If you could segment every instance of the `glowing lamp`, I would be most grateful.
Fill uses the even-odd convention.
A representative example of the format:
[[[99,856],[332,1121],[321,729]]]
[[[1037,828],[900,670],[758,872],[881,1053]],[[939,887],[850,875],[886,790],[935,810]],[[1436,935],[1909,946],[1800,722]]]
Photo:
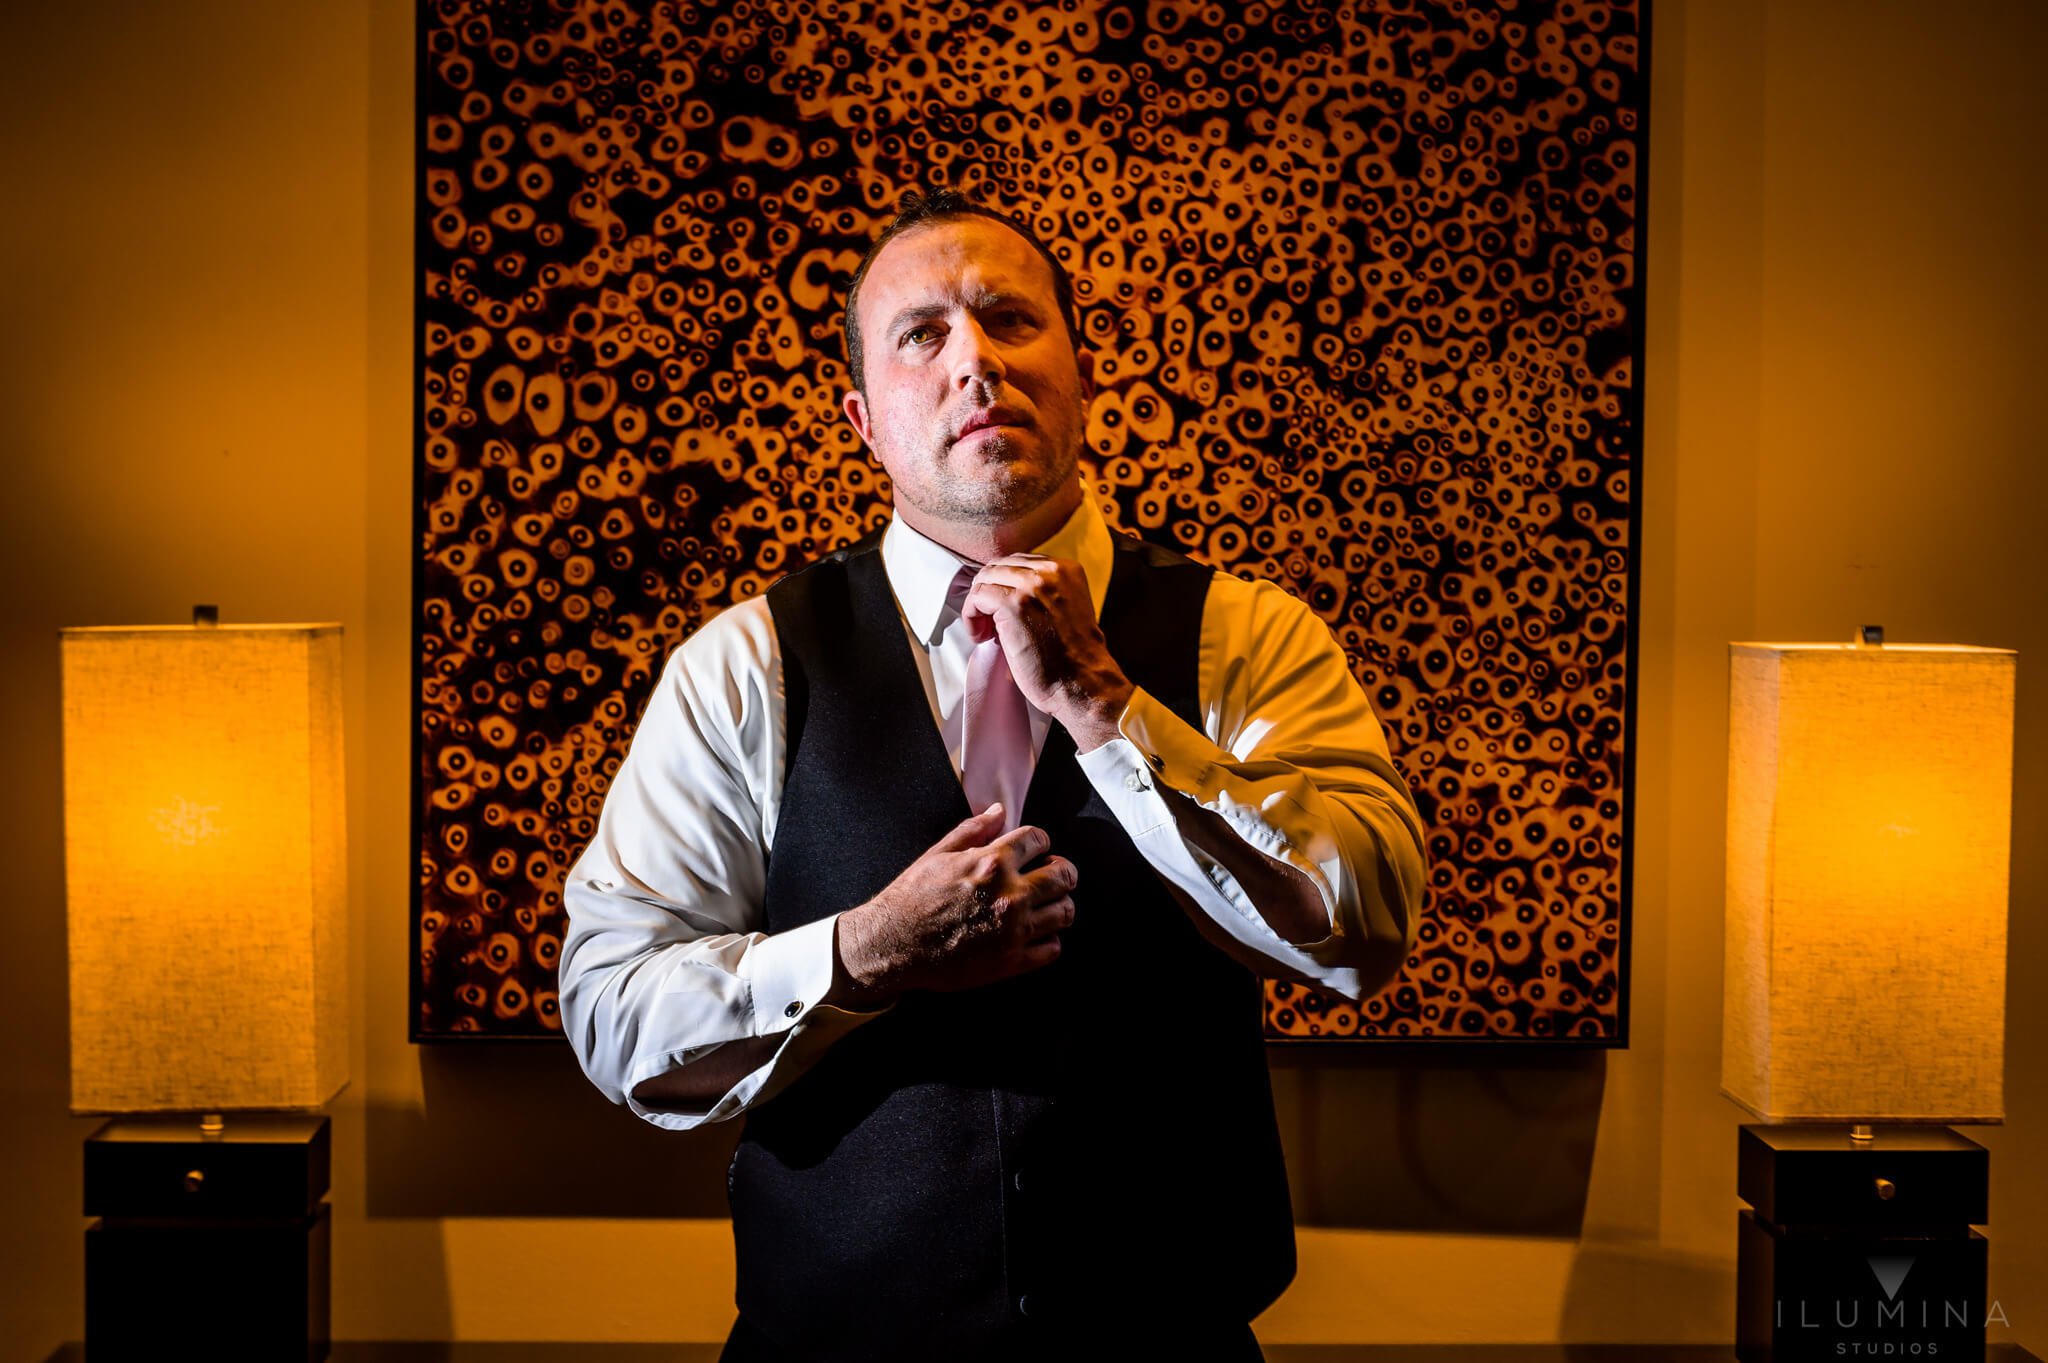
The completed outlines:
[[[1963,647],[1732,644],[1723,1088],[1731,1098],[1766,1122],[1995,1122],[2003,1119],[2003,1039],[2016,654],[2007,650]]]
[[[339,626],[264,626],[70,629],[62,633],[72,1098],[74,1112],[156,1112],[319,1108],[347,1081],[345,846],[342,776]]]
[[[219,625],[203,606],[193,627],[65,629],[61,641],[73,1112],[123,1114],[85,1142],[85,1212],[103,1218],[87,1230],[87,1335],[96,1356],[232,1345],[251,1356],[317,1358],[327,1352],[329,1267],[328,1119],[317,1111],[348,1082],[346,883],[339,625]]]
[[[1971,1228],[1988,1215],[1988,1153],[1943,1124],[2003,1120],[2004,1010],[2016,655],[2008,650],[1946,645],[1885,645],[1873,626],[1851,644],[1731,644],[1723,1092],[1762,1121],[1740,1129],[1738,1276],[1739,1350],[1745,1358],[1783,1360],[1832,1346],[1797,1311],[1849,1313],[1916,1299],[1934,1308],[1928,1353],[1983,1345],[1985,1239]]]

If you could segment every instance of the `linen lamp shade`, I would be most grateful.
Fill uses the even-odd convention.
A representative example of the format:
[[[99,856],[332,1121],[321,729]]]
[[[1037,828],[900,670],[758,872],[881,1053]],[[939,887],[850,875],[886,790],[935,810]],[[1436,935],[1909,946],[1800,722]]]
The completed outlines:
[[[1876,646],[1740,643],[1731,645],[1731,676],[1723,1090],[1766,1122],[1994,1122],[2002,1120],[2004,1001],[2016,655],[2008,650],[1953,646]]]
[[[73,1111],[113,1113],[319,1108],[344,1087],[347,1077],[345,866],[339,628],[338,624],[66,629],[61,641]]]

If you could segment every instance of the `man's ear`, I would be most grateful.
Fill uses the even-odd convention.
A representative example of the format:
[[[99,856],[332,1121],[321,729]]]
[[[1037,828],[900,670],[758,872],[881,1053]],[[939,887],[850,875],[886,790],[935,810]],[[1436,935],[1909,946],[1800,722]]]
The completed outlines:
[[[859,389],[849,389],[843,399],[842,407],[847,419],[855,428],[863,443],[873,450],[872,430],[864,395]]]
[[[1084,410],[1090,406],[1098,391],[1094,377],[1094,357],[1092,351],[1077,348],[1075,354]]]

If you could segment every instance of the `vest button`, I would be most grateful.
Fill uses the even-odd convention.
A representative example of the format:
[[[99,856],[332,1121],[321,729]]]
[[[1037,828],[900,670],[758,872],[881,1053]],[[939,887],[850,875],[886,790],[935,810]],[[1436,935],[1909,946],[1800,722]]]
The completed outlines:
[[[797,1017],[803,1010],[803,1005],[799,1002],[793,1001],[788,1003],[784,1011],[786,1017],[793,1018]]]
[[[1029,1316],[1033,1308],[1032,1298],[1028,1294],[1018,1297],[1017,1308],[1021,1315]]]
[[[1013,1174],[1013,1187],[1019,1192],[1023,1191],[1024,1185],[1024,1177],[1022,1171]]]

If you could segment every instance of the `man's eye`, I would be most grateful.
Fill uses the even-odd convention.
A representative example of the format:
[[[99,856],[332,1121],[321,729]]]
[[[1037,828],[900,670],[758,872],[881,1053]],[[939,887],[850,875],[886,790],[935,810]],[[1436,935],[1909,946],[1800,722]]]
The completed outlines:
[[[935,333],[935,328],[928,325],[918,325],[905,332],[902,336],[901,342],[911,344],[921,344],[916,338],[922,333]]]

